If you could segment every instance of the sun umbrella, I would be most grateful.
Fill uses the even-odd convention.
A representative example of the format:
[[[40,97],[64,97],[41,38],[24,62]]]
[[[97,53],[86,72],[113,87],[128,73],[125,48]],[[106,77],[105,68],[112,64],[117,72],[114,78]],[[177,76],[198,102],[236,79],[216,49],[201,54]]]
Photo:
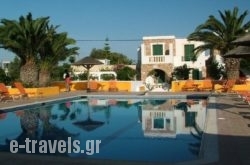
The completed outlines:
[[[89,90],[89,72],[90,68],[91,68],[95,65],[99,65],[103,64],[103,63],[89,56],[85,57],[74,63],[72,64],[78,66],[82,66],[86,68],[87,70],[87,93]]]
[[[239,46],[227,52],[223,57],[227,58],[231,57],[229,58],[249,58],[250,56],[250,46]]]
[[[250,46],[250,33],[247,33],[247,34],[241,37],[240,37],[232,42],[233,43],[237,45],[248,46]]]
[[[90,118],[90,116],[88,116],[87,120],[82,121],[78,121],[74,123],[74,124],[80,128],[85,130],[87,131],[91,131],[96,129],[105,123],[101,121],[95,121]]]
[[[86,120],[81,121],[77,121],[73,123],[73,124],[86,131],[92,131],[96,129],[104,124],[104,122],[100,121],[96,121],[91,118],[90,114],[90,110],[88,107],[88,116]]]

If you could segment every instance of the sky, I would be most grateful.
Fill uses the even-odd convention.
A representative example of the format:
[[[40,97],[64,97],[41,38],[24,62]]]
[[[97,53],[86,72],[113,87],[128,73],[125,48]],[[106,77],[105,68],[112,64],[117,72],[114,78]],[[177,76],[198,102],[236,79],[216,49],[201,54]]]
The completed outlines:
[[[141,43],[144,36],[164,36],[173,35],[177,38],[185,38],[194,31],[197,26],[205,22],[211,14],[220,19],[219,11],[231,10],[235,7],[239,7],[239,14],[250,10],[250,0],[2,0],[0,7],[0,19],[5,19],[18,20],[20,16],[25,16],[30,12],[34,19],[41,17],[45,17],[49,16],[51,25],[59,25],[58,32],[67,32],[69,37],[77,40],[76,46],[80,47],[78,59],[88,56],[93,48],[102,49],[105,43],[105,39],[108,38],[111,51],[124,54],[130,59],[137,60],[137,50]],[[12,60],[14,55],[4,50],[0,50],[0,60]],[[248,22],[250,19],[250,12],[246,19]]]

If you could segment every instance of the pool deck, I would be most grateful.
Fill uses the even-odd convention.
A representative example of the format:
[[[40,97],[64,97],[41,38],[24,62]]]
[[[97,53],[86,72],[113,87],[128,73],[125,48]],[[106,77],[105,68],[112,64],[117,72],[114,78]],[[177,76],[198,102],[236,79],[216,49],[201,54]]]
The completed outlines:
[[[234,94],[212,94],[215,98],[216,101],[213,103],[216,111],[217,118],[213,119],[217,124],[217,133],[209,135],[218,138],[218,160],[207,163],[201,161],[200,164],[213,165],[249,165],[250,163],[250,106],[244,102]],[[5,165],[16,164],[14,165],[35,164],[39,165],[42,164],[51,164],[55,165],[68,164],[89,164],[94,165],[99,164],[106,165],[104,164],[110,165],[114,164],[139,165],[155,164],[156,163],[138,162],[112,161],[104,160],[84,160],[84,161],[77,159],[63,158],[63,160],[59,157],[51,157],[30,155],[14,154],[4,153],[0,153],[0,164]],[[59,95],[47,97],[26,99],[27,100],[19,100],[12,102],[0,103],[0,111],[5,110],[11,107],[11,108],[22,105],[27,105],[37,103],[41,103],[50,100],[54,100],[74,97],[77,96],[96,96],[122,96],[124,95],[132,97],[133,96],[143,96],[143,93],[134,92],[101,92],[87,93],[84,91],[76,91],[72,92],[63,92]],[[182,95],[194,96],[197,94],[202,95],[206,95],[210,93],[193,93],[189,92],[183,93],[165,93],[148,93],[148,96],[184,96]],[[177,163],[183,165],[192,164],[194,163]]]

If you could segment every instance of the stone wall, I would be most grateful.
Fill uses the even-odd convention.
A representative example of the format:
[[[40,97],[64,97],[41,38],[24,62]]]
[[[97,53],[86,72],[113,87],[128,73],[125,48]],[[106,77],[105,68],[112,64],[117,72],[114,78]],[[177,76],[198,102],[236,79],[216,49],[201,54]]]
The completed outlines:
[[[169,50],[169,46],[172,42],[173,46],[174,49],[175,47],[175,40],[173,39],[148,39],[150,40],[145,40],[143,41],[145,46],[145,54],[146,56],[150,56],[152,55],[151,52],[152,51],[151,48],[152,50],[151,44],[155,44],[160,43],[162,44],[163,43],[165,48],[164,52],[165,50]],[[175,48],[173,51],[173,54],[175,54]]]
[[[141,80],[144,81],[145,81],[146,77],[147,77],[149,72],[153,70],[158,69],[164,71],[166,75],[166,77],[171,77],[171,72],[172,74],[174,67],[173,69],[173,64],[142,64],[141,67]]]

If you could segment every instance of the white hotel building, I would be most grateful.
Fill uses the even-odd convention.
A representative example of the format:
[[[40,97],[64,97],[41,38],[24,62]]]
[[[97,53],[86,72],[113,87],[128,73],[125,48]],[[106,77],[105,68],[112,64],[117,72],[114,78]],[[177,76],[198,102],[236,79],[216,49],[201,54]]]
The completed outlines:
[[[197,79],[201,79],[206,77],[206,66],[205,62],[209,57],[209,51],[205,51],[200,53],[197,57],[196,61],[191,61],[194,54],[193,50],[198,46],[204,44],[203,42],[191,41],[186,40],[188,39],[183,38],[179,39],[174,36],[144,36],[141,46],[138,50],[138,66],[137,66],[140,71],[140,78],[143,82],[145,80],[149,73],[153,71],[156,75],[163,82],[167,82],[172,75],[171,75],[175,67],[182,66],[186,64],[188,68],[191,68],[197,72],[192,72]]]

